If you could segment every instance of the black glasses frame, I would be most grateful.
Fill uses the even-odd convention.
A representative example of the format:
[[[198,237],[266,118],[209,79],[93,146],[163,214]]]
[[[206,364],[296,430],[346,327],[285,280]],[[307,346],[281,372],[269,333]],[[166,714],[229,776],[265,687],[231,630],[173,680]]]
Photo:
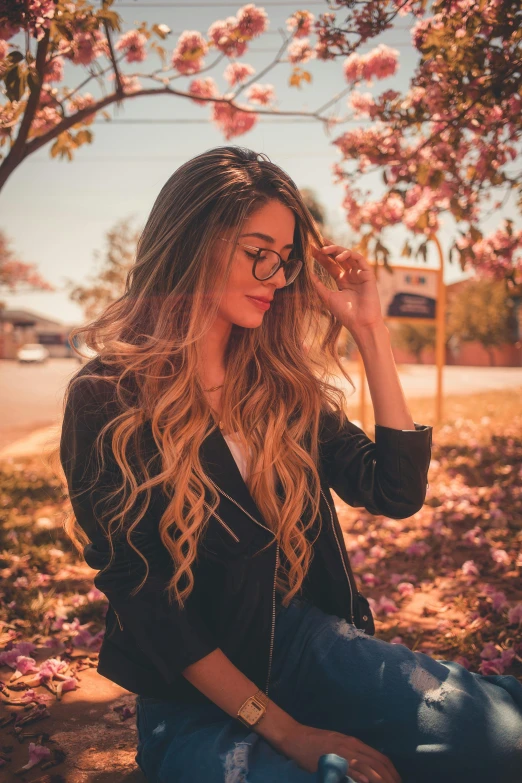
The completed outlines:
[[[253,274],[256,279],[262,281],[268,280],[277,273],[281,266],[284,266],[289,262],[284,260],[278,252],[269,248],[262,248],[242,243],[221,237],[219,237],[222,241],[226,241],[249,250],[251,251],[255,251],[258,256],[253,262]],[[262,260],[258,255],[262,252],[272,252],[278,257],[279,263],[274,270],[268,277],[260,278],[256,276],[256,267],[259,261]],[[292,279],[286,282],[285,287],[293,283],[303,266],[303,261],[300,259],[290,259],[294,262],[298,262],[299,266]]]

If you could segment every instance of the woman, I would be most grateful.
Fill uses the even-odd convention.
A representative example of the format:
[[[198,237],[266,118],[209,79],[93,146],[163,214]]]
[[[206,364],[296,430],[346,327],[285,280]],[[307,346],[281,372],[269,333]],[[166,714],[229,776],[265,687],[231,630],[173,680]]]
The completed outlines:
[[[362,255],[324,242],[292,179],[265,156],[232,145],[207,151],[181,166],[162,188],[138,243],[136,261],[128,276],[125,293],[91,324],[77,331],[98,354],[77,373],[67,391],[60,451],[76,521],[69,519],[66,530],[97,574],[93,581],[110,601],[97,671],[137,695],[138,762],[150,783],[313,782],[321,757],[333,753],[348,761],[351,781],[378,783],[515,781],[521,779],[522,687],[514,677],[487,677],[374,638],[371,611],[354,580],[330,489],[349,504],[395,518],[409,517],[424,505],[433,428],[413,422],[399,383],[372,269]],[[349,381],[336,355],[336,341],[343,326],[349,329],[364,359],[375,413],[376,443],[347,419],[343,391],[326,380],[329,359]]]

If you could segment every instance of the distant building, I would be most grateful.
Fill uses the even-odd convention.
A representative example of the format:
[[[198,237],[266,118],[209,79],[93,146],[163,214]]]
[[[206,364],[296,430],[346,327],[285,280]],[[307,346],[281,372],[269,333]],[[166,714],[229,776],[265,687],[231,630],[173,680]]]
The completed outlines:
[[[28,343],[38,343],[45,345],[52,357],[66,357],[77,358],[71,347],[68,336],[75,325],[68,325],[41,315],[29,310],[7,308],[0,311],[0,359],[16,359],[17,352],[24,345]]]

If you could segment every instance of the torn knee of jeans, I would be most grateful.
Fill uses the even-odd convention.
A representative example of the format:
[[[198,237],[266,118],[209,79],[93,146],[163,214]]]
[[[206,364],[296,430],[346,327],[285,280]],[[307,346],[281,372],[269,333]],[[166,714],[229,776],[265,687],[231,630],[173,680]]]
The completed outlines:
[[[424,701],[428,704],[433,704],[442,703],[446,695],[453,691],[459,690],[455,686],[451,685],[445,681],[441,681],[431,673],[417,663],[410,661],[405,661],[401,663],[401,670],[403,674],[408,675],[408,680],[413,689],[424,697]]]
[[[250,744],[244,741],[234,743],[234,748],[230,749],[224,756],[223,760],[224,774],[224,783],[248,783],[247,776],[249,767],[248,762],[248,756]]]
[[[360,638],[368,639],[370,637],[365,632],[365,631],[350,623],[348,623],[345,619],[341,619],[335,622],[335,629],[338,634],[343,637],[347,639]]]

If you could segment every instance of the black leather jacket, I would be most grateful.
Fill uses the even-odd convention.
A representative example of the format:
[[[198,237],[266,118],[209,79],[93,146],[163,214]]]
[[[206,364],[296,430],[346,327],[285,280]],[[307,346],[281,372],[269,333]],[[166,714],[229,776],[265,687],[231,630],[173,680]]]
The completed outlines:
[[[280,547],[256,505],[220,430],[215,427],[201,443],[200,454],[205,471],[222,497],[218,508],[209,520],[194,569],[195,586],[182,611],[175,603],[169,604],[165,588],[172,574],[172,561],[158,534],[158,523],[168,499],[163,491],[153,491],[150,503],[132,538],[149,563],[150,572],[145,584],[134,597],[129,592],[141,582],[145,572],[143,562],[121,537],[115,546],[116,556],[109,570],[95,575],[93,584],[109,598],[105,630],[97,672],[132,692],[149,697],[205,704],[209,700],[180,674],[185,668],[219,647],[258,687],[268,692],[274,637],[275,609],[275,573],[280,560]],[[330,488],[347,504],[398,519],[410,516],[421,508],[425,499],[431,453],[432,427],[415,423],[415,430],[402,430],[376,425],[375,443],[351,421],[336,435],[337,422],[334,413],[321,413],[319,474],[321,478],[320,526],[317,519],[310,533],[320,531],[302,594],[325,612],[342,618],[374,634],[374,625],[368,601],[359,592],[350,564]],[[72,392],[66,407],[60,443],[60,455],[75,516],[91,542],[84,549],[85,561],[98,571],[108,563],[110,548],[96,517],[96,502],[103,502],[104,489],[119,485],[119,469],[109,453],[102,478],[91,491],[84,491],[93,476],[92,446],[103,423],[115,414],[104,382],[85,380]],[[96,357],[78,372],[103,374],[103,366]],[[143,452],[154,448],[152,434],[145,425],[142,435]]]

